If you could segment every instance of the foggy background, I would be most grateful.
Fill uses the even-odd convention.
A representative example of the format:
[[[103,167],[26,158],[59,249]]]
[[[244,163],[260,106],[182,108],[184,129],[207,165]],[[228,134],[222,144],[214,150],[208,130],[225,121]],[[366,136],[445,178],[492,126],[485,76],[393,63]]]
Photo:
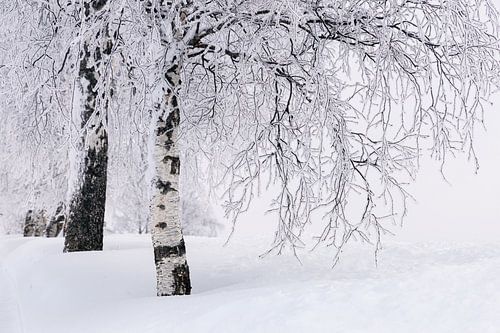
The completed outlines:
[[[440,163],[427,159],[422,159],[421,168],[416,182],[408,188],[418,202],[409,204],[409,212],[403,229],[398,231],[397,240],[409,240],[486,241],[500,241],[500,117],[500,97],[498,92],[492,100],[492,105],[485,110],[485,129],[477,128],[475,135],[476,150],[480,167],[476,175],[474,163],[467,160],[466,156],[460,156],[447,162],[444,169],[448,184],[440,173]]]

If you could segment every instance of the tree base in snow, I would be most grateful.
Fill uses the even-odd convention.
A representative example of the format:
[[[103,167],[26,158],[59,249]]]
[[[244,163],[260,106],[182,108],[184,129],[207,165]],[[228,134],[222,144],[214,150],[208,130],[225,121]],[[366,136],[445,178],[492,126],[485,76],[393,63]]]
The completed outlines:
[[[64,252],[93,251],[100,251],[103,247],[103,241],[104,219],[106,199],[107,163],[107,136],[100,138],[103,148],[97,152],[92,149],[89,150],[85,159],[85,167],[83,175],[83,183],[79,189],[75,194],[69,208],[68,219],[65,230],[65,245]]]
[[[176,265],[172,273],[174,281],[172,288],[168,291],[163,291],[162,285],[158,284],[157,289],[157,296],[164,296],[187,295],[191,295],[191,287],[189,269],[187,263],[183,263],[185,264]]]

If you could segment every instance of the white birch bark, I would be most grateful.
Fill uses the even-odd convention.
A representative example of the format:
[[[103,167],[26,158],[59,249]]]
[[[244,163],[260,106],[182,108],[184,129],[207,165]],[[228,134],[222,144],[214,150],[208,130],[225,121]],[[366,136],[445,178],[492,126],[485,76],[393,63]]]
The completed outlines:
[[[155,145],[154,146],[154,163],[156,176],[152,199],[152,219],[153,223],[152,236],[157,274],[157,294],[161,296],[189,294],[191,289],[189,277],[189,270],[186,259],[186,253],[180,217],[180,190],[179,186],[180,170],[180,160],[178,142],[180,115],[177,98],[172,88],[166,88],[160,116],[157,120]],[[179,87],[179,66],[174,66],[166,74],[175,87]]]
[[[182,66],[182,52],[180,47],[182,35],[180,27],[174,23],[181,24],[177,17],[183,17],[183,4],[172,10],[173,3],[157,4],[154,11],[146,5],[146,12],[154,14],[154,22],[159,28],[163,47],[167,50],[163,79],[157,113],[153,158],[155,176],[151,207],[152,211],[152,238],[157,276],[157,296],[183,295],[190,294],[191,290],[189,271],[186,258],[186,251],[182,231],[181,219],[180,190],[179,186],[181,161],[179,151],[178,138],[180,119],[180,113],[177,93],[181,87],[180,73]],[[170,19],[171,25],[167,24]]]

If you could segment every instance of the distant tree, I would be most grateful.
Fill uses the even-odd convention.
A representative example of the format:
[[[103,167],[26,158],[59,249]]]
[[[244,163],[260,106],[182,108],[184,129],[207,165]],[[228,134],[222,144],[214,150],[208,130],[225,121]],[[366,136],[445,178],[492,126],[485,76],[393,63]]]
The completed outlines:
[[[49,223],[46,228],[46,236],[49,238],[57,237],[63,229],[65,225],[66,219],[66,206],[64,202],[60,202],[57,207],[55,213],[51,218]]]
[[[35,210],[28,210],[25,220],[24,229],[24,237],[41,237],[45,236],[45,232],[47,223],[46,211],[43,209],[33,211]]]
[[[26,214],[24,226],[24,237],[29,237],[34,235],[35,223],[34,219],[34,215],[33,210],[28,210]]]

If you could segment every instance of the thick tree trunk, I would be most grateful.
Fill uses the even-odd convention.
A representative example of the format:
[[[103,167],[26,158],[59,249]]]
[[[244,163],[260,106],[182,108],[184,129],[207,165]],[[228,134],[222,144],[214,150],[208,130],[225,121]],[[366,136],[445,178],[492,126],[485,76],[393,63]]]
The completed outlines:
[[[56,237],[59,235],[63,228],[66,221],[66,213],[65,211],[66,207],[64,203],[60,202],[53,217],[51,219],[46,229],[46,236],[49,238]]]
[[[106,5],[107,1],[84,1],[84,23],[89,27],[95,25],[104,27],[91,33],[83,40],[80,55],[78,86],[80,93],[79,99],[76,103],[82,116],[82,129],[84,134],[82,146],[83,150],[81,165],[70,204],[65,235],[65,252],[102,250],[103,244],[103,235],[106,198],[108,147],[108,136],[104,124],[106,117],[107,99],[106,86],[102,88],[104,71],[105,71],[103,58],[111,53],[112,43],[104,18],[98,14]]]
[[[152,220],[153,224],[152,235],[157,276],[157,295],[162,296],[190,294],[191,288],[188,265],[186,259],[186,251],[181,226],[180,215],[180,195],[179,188],[180,162],[178,142],[178,135],[180,119],[180,115],[175,88],[180,86],[179,74],[180,70],[180,65],[175,65],[166,71],[166,77],[170,84],[165,89],[164,100],[160,103],[161,107],[156,129],[156,136],[154,150],[154,159],[156,176],[152,202]]]
[[[78,187],[74,193],[70,204],[67,225],[65,235],[65,252],[86,251],[102,250],[103,246],[103,235],[106,198],[107,168],[107,151],[108,145],[107,138],[107,134],[101,123],[96,130],[90,129],[95,137],[93,141],[97,144],[89,145],[85,150],[85,155],[82,173],[82,178]]]

